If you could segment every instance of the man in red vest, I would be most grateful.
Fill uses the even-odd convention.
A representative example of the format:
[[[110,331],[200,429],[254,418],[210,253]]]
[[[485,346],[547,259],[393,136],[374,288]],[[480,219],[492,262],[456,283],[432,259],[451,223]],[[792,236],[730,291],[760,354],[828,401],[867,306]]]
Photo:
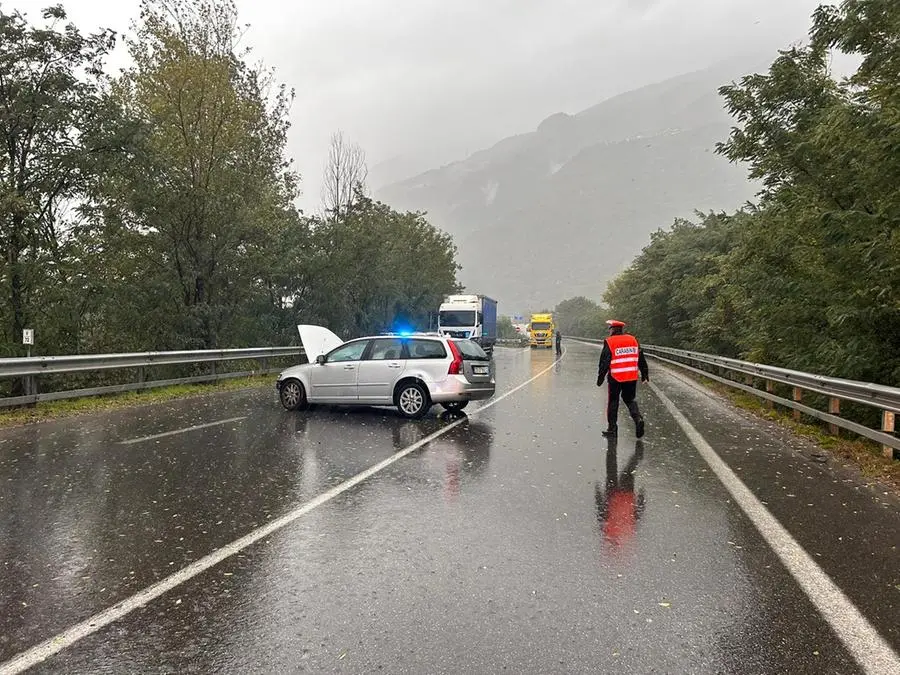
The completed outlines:
[[[635,399],[638,379],[649,381],[647,362],[638,342],[634,336],[624,333],[624,322],[616,320],[610,320],[606,322],[609,327],[609,337],[605,340],[600,359],[597,386],[602,386],[604,378],[608,379],[608,394],[607,411],[608,429],[601,434],[607,438],[617,436],[617,420],[620,395],[636,425],[636,437],[641,438],[644,434],[644,421]]]

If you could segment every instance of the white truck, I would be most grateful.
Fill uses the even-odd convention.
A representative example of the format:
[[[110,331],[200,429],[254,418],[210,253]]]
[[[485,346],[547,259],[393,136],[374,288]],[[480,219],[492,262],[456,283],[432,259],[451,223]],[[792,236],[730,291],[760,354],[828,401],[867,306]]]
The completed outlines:
[[[497,339],[497,301],[483,295],[472,294],[468,295],[452,295],[445,298],[444,302],[440,305],[438,319],[438,330],[441,335],[457,338],[468,338],[479,344],[486,353],[491,354]]]

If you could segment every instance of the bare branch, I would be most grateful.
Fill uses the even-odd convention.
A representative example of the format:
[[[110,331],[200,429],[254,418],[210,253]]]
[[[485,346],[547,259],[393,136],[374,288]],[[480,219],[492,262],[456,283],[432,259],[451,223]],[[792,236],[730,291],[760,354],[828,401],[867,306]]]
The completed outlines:
[[[365,153],[359,144],[345,141],[342,131],[332,134],[328,157],[325,164],[322,197],[326,213],[333,218],[339,218],[352,208],[359,194],[365,194],[368,170]]]

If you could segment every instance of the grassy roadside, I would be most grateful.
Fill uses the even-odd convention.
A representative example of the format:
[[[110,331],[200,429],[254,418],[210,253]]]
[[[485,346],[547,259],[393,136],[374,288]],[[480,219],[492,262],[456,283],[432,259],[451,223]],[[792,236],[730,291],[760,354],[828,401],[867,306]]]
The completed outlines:
[[[791,411],[780,408],[770,409],[764,400],[742,391],[692,373],[673,368],[674,371],[697,382],[706,388],[722,396],[738,408],[775,423],[780,427],[815,444],[839,460],[860,472],[865,477],[880,482],[900,497],[900,462],[883,456],[881,445],[867,439],[851,438],[849,432],[841,430],[842,436],[833,436],[820,425],[794,421]]]
[[[276,375],[261,375],[230,379],[207,383],[176,385],[161,388],[107,395],[38,403],[35,407],[0,410],[0,429],[55,419],[71,417],[79,415],[122,409],[142,405],[190,398],[212,393],[270,386],[274,386]]]

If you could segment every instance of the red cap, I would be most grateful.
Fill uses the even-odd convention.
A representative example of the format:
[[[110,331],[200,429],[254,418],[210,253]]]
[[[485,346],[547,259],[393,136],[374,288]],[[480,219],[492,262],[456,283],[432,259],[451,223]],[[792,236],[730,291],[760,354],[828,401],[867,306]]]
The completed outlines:
[[[607,321],[606,320],[606,324],[611,327],[623,327],[627,324],[621,321],[612,319]]]

